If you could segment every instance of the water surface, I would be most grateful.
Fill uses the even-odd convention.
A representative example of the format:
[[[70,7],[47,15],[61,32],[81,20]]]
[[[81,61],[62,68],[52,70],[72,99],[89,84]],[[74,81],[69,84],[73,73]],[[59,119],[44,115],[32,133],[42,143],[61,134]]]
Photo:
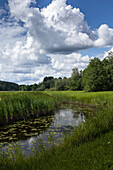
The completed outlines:
[[[0,144],[2,148],[6,151],[7,151],[12,148],[12,144],[20,145],[26,156],[27,155],[33,150],[34,144],[38,149],[40,141],[43,140],[44,143],[47,148],[49,147],[50,143],[50,142],[54,142],[54,144],[57,144],[63,140],[64,134],[68,134],[72,132],[74,128],[74,126],[78,126],[83,122],[85,122],[85,113],[90,112],[92,111],[88,108],[84,107],[78,107],[76,106],[67,108],[67,107],[63,106],[62,108],[56,111],[54,115],[51,115],[42,117],[32,120],[20,122],[17,123],[12,125],[0,128]]]

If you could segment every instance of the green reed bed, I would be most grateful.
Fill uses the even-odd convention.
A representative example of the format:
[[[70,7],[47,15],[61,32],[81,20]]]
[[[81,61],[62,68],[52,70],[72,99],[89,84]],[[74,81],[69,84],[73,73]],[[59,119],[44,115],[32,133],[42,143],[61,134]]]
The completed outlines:
[[[66,101],[67,100],[68,102],[72,101],[76,103],[76,102],[89,104],[90,107],[90,104],[95,105],[97,109],[96,108],[95,113],[89,115],[85,115],[87,116],[86,122],[85,123],[81,125],[79,129],[75,127],[75,131],[71,137],[70,137],[68,142],[75,143],[79,144],[79,143],[84,141],[87,140],[93,139],[101,135],[102,134],[107,132],[113,129],[113,92],[95,92],[91,93],[79,92],[68,91],[64,92],[52,92],[54,93],[48,92],[48,94],[55,96],[57,96],[58,99],[60,95],[61,97],[62,95],[62,101]]]
[[[41,115],[43,115],[42,116],[51,112],[56,108],[57,104],[55,100],[50,96],[46,94],[39,92],[4,92],[3,94],[3,91],[0,95],[0,126],[13,123],[13,122],[35,117]]]
[[[101,110],[100,112],[96,113],[95,117],[89,116],[89,117],[85,124],[82,124],[79,128],[75,128],[73,135],[69,137],[65,137],[64,142],[59,146],[55,147],[52,145],[50,149],[45,151],[44,146],[42,142],[42,150],[38,153],[34,147],[34,151],[32,155],[26,158],[23,156],[22,151],[16,148],[13,153],[11,149],[10,154],[6,155],[5,154],[1,154],[0,161],[1,169],[24,169],[33,170],[37,169],[46,170],[57,170],[62,169],[66,170],[70,169],[75,170],[73,169],[78,169],[82,170],[87,169],[112,169],[113,167],[113,121],[113,113],[111,116],[111,112],[107,111],[107,115],[105,111],[103,114]]]
[[[4,154],[6,153],[1,153],[0,161],[0,165],[1,169],[25,169],[53,170],[57,170],[62,169],[66,170],[70,169],[74,170],[75,169],[81,170],[88,169],[113,169],[113,112],[113,92],[86,93],[82,92],[45,92],[53,97],[55,100],[59,100],[60,102],[67,101],[83,102],[89,104],[93,104],[97,106],[95,113],[87,115],[86,122],[81,124],[79,127],[75,127],[74,131],[72,135],[64,138],[64,142],[59,146],[54,147],[53,144],[49,150],[45,150],[42,143],[42,150],[38,153],[34,147],[33,155],[32,153],[28,158],[24,157],[21,150],[14,150],[14,157]]]

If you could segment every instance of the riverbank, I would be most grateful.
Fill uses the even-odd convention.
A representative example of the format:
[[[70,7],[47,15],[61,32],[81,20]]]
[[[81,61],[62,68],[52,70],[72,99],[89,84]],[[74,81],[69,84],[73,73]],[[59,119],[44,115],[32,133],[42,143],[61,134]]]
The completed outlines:
[[[104,134],[94,140],[86,142],[83,143],[78,146],[72,145],[68,145],[65,147],[59,147],[53,148],[47,152],[43,151],[40,153],[35,153],[35,156],[31,156],[27,158],[24,158],[21,153],[20,153],[15,161],[10,160],[10,158],[2,158],[0,162],[1,168],[1,170],[6,170],[4,169],[13,170],[21,170],[19,169],[26,170],[54,170],[61,170],[59,169],[66,170],[76,170],[74,169],[81,170],[86,170],[97,169],[99,170],[104,169],[108,170],[109,169],[113,170],[113,132],[111,131],[109,132]]]
[[[64,170],[73,169],[78,169],[82,170],[87,169],[106,169],[113,168],[113,162],[112,158],[113,154],[113,131],[112,133],[113,127],[113,92],[88,93],[80,92],[47,92],[45,93],[51,95],[54,100],[67,101],[74,101],[97,106],[95,113],[87,115],[87,121],[78,128],[75,127],[73,134],[69,137],[65,137],[64,142],[59,146],[55,147],[51,146],[50,150],[45,150],[42,144],[42,149],[39,153],[34,149],[33,154],[27,158],[23,157],[22,151],[17,148],[17,150],[13,156],[5,155],[5,153],[1,154],[0,161],[1,169],[34,169],[49,170],[66,169]]]
[[[35,118],[43,115],[52,113],[56,109],[58,104],[57,101],[53,100],[53,98],[49,95],[44,93],[38,92],[0,92],[0,127],[6,125],[11,124],[15,122],[23,120],[27,120],[31,118]]]

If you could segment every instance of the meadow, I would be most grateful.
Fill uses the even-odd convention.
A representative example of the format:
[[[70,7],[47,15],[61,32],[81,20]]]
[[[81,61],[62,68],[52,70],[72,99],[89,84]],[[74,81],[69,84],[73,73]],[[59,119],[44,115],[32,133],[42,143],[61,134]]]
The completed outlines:
[[[92,107],[92,106],[96,107],[95,113],[91,114],[88,114],[85,123],[82,123],[79,127],[75,127],[74,132],[69,136],[65,136],[63,143],[57,146],[51,145],[50,150],[45,150],[43,143],[41,144],[41,148],[40,152],[35,149],[32,154],[28,157],[24,157],[23,153],[18,147],[14,149],[8,154],[1,152],[0,159],[0,165],[1,169],[30,169],[53,170],[65,169],[63,170],[74,169],[80,170],[89,169],[113,169],[113,108],[113,92],[91,92],[87,93],[78,91],[76,93],[75,91],[57,92],[45,91],[47,92],[2,92],[0,95],[0,122],[2,126],[2,121],[4,120],[9,124],[12,116],[14,118],[12,122],[20,119],[26,119],[31,117],[30,113],[34,114],[34,113],[39,115],[49,113],[53,110],[57,108],[60,104],[65,102],[68,103],[78,104],[82,105],[83,103],[88,105]],[[12,109],[10,111],[9,107],[10,105]],[[17,114],[18,119],[15,118]]]

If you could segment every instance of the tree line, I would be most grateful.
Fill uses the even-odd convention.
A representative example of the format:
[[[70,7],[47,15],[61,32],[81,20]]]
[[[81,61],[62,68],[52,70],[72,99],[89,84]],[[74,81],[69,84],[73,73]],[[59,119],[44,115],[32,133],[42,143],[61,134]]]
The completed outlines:
[[[83,90],[87,92],[106,91],[112,91],[113,89],[113,52],[109,52],[108,56],[103,59],[102,62],[98,57],[94,57],[96,58],[90,60],[89,65],[82,71],[83,70],[79,71],[76,67],[72,69],[72,72],[71,77],[67,78],[68,77],[60,78],[62,77],[57,78],[51,77],[53,76],[45,77],[42,82],[38,84],[28,85],[19,85],[14,83],[4,82],[0,81],[0,91],[9,91],[13,90],[18,91],[16,90],[25,91],[42,91],[46,90],[55,91],[60,91],[75,90],[73,91],[79,90]]]

